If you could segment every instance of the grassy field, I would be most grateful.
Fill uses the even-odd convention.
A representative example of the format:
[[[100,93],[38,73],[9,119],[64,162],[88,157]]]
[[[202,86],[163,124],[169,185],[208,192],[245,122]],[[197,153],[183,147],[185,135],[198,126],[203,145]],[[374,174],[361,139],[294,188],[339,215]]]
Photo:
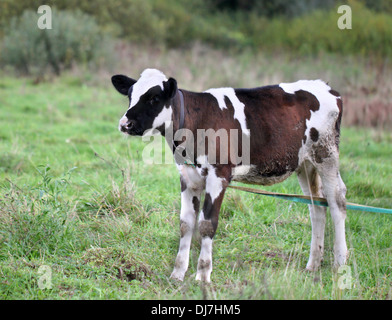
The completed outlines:
[[[229,190],[225,198],[214,243],[212,284],[205,287],[194,280],[199,249],[198,237],[194,237],[189,268],[184,282],[180,284],[169,279],[178,249],[180,196],[179,176],[174,165],[147,165],[140,159],[144,144],[139,138],[126,139],[117,131],[117,124],[127,105],[126,101],[112,89],[107,73],[86,74],[79,70],[35,85],[34,79],[3,76],[0,81],[0,299],[314,299],[392,299],[392,215],[349,212],[346,225],[349,251],[348,270],[351,275],[351,287],[343,290],[338,287],[339,279],[348,273],[337,274],[331,271],[333,255],[333,231],[331,219],[327,218],[325,257],[321,270],[313,274],[305,271],[310,245],[311,229],[307,206]],[[263,71],[244,58],[237,63],[216,53],[203,56],[203,48],[198,48],[177,60],[174,52],[158,61],[151,58],[157,53],[149,53],[135,57],[136,63],[121,70],[135,77],[152,61],[165,67],[169,75],[177,76],[182,87],[197,90],[226,85],[245,86],[278,82],[284,74],[288,82],[302,73],[311,77],[323,68],[323,62],[310,67],[294,63],[283,65],[278,73],[273,73],[274,65],[269,64]],[[348,189],[347,199],[352,202],[392,208],[392,190],[390,182],[392,175],[392,133],[385,130],[351,128],[346,126],[342,130],[341,149],[341,172]],[[378,72],[363,74],[352,66],[341,63],[352,83],[348,84],[339,76],[339,65],[328,69],[332,79],[341,88],[359,87]],[[267,189],[280,192],[301,193],[295,176],[282,183]],[[218,58],[222,74],[209,69]],[[256,70],[245,75],[240,69]],[[209,70],[203,79],[200,69]]]

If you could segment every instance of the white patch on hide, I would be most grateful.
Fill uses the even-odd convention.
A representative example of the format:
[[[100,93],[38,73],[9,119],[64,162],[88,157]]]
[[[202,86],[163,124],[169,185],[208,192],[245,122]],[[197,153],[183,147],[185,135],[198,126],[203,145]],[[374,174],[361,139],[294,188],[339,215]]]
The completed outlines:
[[[139,101],[141,96],[145,94],[151,88],[156,86],[160,86],[163,91],[164,89],[163,83],[168,80],[165,75],[160,71],[156,69],[145,69],[142,73],[139,79],[133,86],[130,105],[129,109],[136,105]]]
[[[170,106],[169,108],[165,107],[164,106],[162,110],[154,120],[152,125],[152,129],[158,128],[159,127],[164,124],[165,124],[165,128],[169,123],[170,125],[170,121],[172,118],[172,107]]]
[[[311,111],[311,115],[310,119],[306,121],[306,129],[305,134],[308,140],[309,136],[309,132],[312,127],[316,128],[321,135],[327,132],[332,127],[330,121],[327,120],[335,115],[337,117],[339,113],[339,109],[337,105],[337,97],[330,93],[331,87],[327,85],[324,81],[320,80],[302,80],[292,83],[281,83],[279,86],[286,92],[291,94],[295,94],[295,92],[301,90],[306,91],[314,95],[318,100],[320,105],[319,110],[315,111],[316,112]]]
[[[240,124],[243,133],[249,136],[250,132],[246,124],[246,119],[244,111],[245,106],[237,97],[233,88],[213,88],[204,92],[210,94],[214,96],[218,103],[220,110],[227,109],[225,101],[226,96],[231,102],[233,106],[234,110],[234,118],[238,120]]]
[[[256,167],[253,165],[240,165],[238,166],[233,168],[232,171],[233,178],[235,181],[238,176],[242,176],[247,175],[252,167]]]
[[[188,188],[195,190],[203,190],[205,186],[205,182],[204,177],[201,176],[197,169],[189,165],[177,164],[176,164],[178,171],[179,169],[180,174],[184,180]]]

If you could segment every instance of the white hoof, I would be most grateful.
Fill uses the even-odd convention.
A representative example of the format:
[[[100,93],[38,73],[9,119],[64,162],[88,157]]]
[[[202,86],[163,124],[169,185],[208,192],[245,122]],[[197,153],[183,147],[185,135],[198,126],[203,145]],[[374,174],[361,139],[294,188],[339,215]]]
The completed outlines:
[[[174,270],[171,275],[170,278],[174,280],[180,281],[182,282],[184,278],[185,274],[185,273],[178,271]]]

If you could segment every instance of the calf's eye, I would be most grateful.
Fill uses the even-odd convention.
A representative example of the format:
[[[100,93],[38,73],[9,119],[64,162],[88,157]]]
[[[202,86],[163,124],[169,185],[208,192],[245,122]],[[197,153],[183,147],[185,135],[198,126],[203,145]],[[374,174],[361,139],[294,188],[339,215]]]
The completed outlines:
[[[159,102],[159,97],[157,96],[153,96],[155,97],[152,97],[149,101],[150,104],[154,104]]]

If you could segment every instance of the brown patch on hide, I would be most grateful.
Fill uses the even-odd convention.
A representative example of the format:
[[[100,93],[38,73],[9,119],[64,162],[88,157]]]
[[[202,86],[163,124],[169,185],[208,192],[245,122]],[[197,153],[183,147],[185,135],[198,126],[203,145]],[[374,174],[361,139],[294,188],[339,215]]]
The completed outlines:
[[[328,158],[330,154],[328,149],[326,146],[322,145],[315,145],[313,148],[313,152],[314,160],[318,163],[320,164],[321,163],[325,160],[324,159]]]
[[[204,237],[209,237],[212,239],[215,233],[214,228],[211,221],[207,220],[206,220],[199,222],[199,231],[201,236]]]
[[[317,142],[319,138],[319,133],[317,129],[313,127],[310,130],[310,137],[313,142]]]
[[[180,230],[181,238],[185,236],[185,234],[189,232],[190,229],[188,224],[185,222],[181,220],[180,223]]]

